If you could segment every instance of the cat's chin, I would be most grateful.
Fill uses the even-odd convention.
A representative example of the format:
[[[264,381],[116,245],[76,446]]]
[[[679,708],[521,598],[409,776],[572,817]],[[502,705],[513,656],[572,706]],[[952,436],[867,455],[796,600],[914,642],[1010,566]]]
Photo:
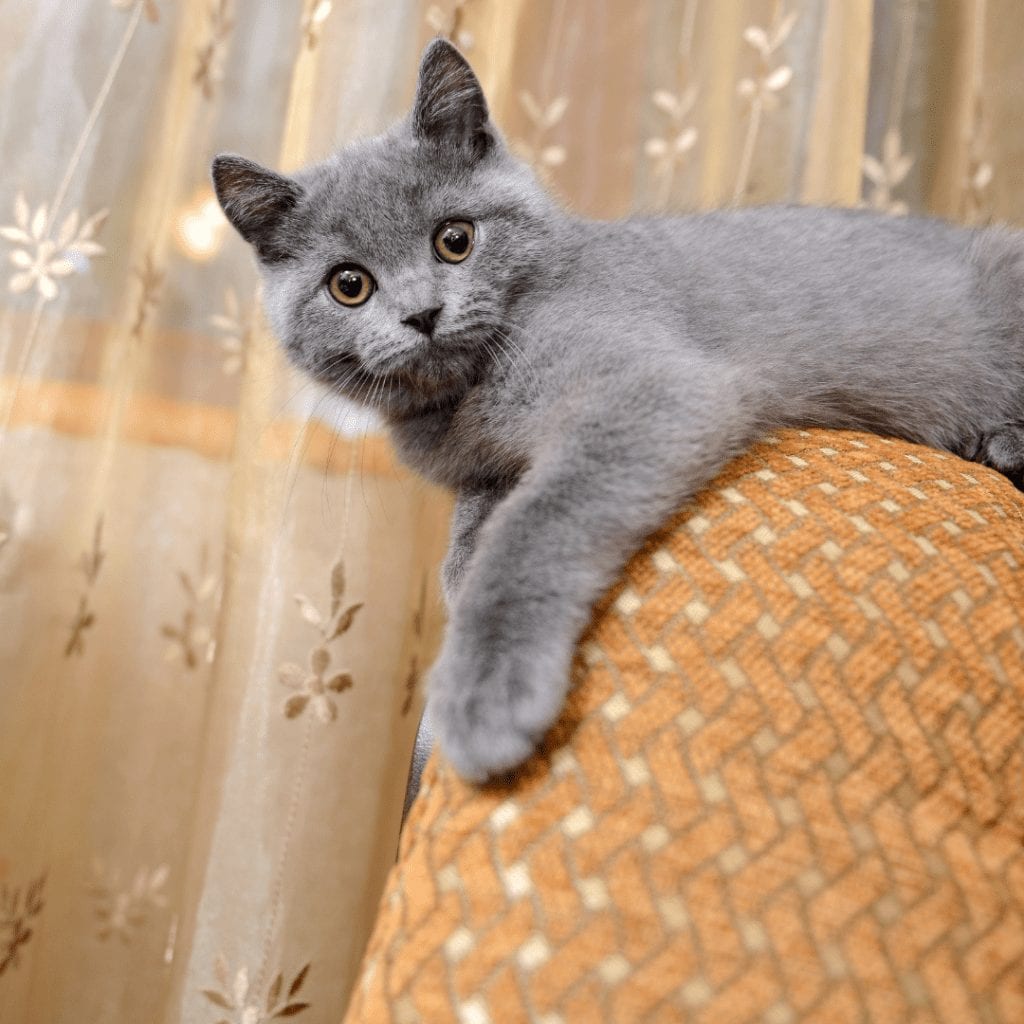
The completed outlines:
[[[375,375],[398,383],[403,389],[431,398],[465,391],[478,381],[482,368],[477,357],[470,351],[453,347],[445,347],[441,339],[436,339],[436,344],[406,353],[374,368]]]
[[[343,386],[336,380],[321,377],[321,382],[337,394],[392,421],[406,420],[457,404],[477,381],[480,375],[454,374],[426,375],[403,370],[381,375],[366,374],[358,386]]]

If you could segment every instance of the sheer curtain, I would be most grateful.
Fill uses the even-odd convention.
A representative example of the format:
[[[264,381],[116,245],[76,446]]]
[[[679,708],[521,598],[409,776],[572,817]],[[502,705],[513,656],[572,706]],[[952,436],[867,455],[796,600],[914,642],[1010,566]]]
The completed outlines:
[[[453,37],[476,65],[505,134],[570,206],[595,217],[776,200],[871,205],[894,215],[930,211],[965,222],[1024,221],[1024,11],[1016,0],[573,0],[306,0],[261,4],[218,0],[7,0],[3,10],[0,211],[3,293],[0,299],[0,1020],[21,1023],[140,1021],[252,1024],[272,1019],[340,1019],[395,846],[411,742],[422,705],[422,682],[443,618],[435,570],[444,545],[448,500],[401,470],[373,421],[317,390],[287,369],[259,315],[254,266],[215,208],[206,173],[213,154],[231,149],[288,170],[401,115],[410,100],[420,48],[436,32]]]

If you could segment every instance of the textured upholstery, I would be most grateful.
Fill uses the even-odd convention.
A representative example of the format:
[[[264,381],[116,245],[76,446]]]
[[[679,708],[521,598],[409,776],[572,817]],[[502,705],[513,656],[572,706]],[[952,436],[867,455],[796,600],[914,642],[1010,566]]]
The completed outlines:
[[[950,455],[862,434],[813,431],[788,433],[746,454],[634,558],[580,647],[576,684],[562,720],[513,786],[477,788],[462,784],[440,755],[432,758],[408,822],[347,1018],[351,1022],[679,1022],[1024,1022],[1024,500],[1001,476]]]

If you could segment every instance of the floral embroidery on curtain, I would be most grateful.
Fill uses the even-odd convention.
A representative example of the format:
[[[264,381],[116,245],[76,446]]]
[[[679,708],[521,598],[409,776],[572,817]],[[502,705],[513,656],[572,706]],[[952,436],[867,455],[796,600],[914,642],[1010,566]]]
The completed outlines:
[[[215,1024],[260,1024],[265,1021],[295,1017],[310,1007],[311,1003],[300,1001],[301,990],[310,969],[310,963],[303,965],[284,990],[284,974],[277,972],[263,1000],[250,986],[248,970],[244,966],[239,968],[232,977],[230,970],[223,956],[218,955],[214,964],[214,973],[219,987],[215,989],[204,989],[202,994],[214,1006],[230,1012],[234,1015],[229,1019],[221,1017]]]
[[[46,879],[45,872],[26,885],[11,887],[0,885],[0,976],[19,965],[21,955],[33,937],[33,931],[45,906],[43,898]]]
[[[164,890],[170,871],[169,865],[162,864],[152,869],[141,868],[136,871],[130,884],[122,885],[120,872],[97,858],[93,860],[93,878],[88,888],[93,900],[97,939],[104,941],[114,936],[124,944],[130,944],[136,931],[146,925],[150,911],[167,907],[168,901]]]
[[[140,0],[13,0],[0,46],[7,82],[0,140],[6,166],[0,208],[0,592],[0,1019],[52,1024],[88,1019],[247,1024],[291,1017],[340,1019],[394,852],[409,754],[443,617],[436,567],[445,543],[447,500],[401,470],[373,419],[323,393],[288,367],[261,314],[250,255],[222,220],[208,182],[209,158],[228,149],[289,171],[406,114],[420,48],[438,32],[460,44],[483,75],[494,115],[509,141],[574,209],[598,217],[801,198],[815,154],[842,152],[846,167],[822,161],[818,189],[852,168],[836,196],[894,214],[935,212],[961,221],[1024,223],[1024,195],[1014,174],[1024,144],[1022,26],[1017,0],[841,5],[820,0],[643,0],[634,4],[508,0],[304,0],[297,4]]]
[[[95,625],[96,617],[91,602],[92,592],[97,582],[105,557],[103,546],[103,519],[101,515],[96,521],[93,533],[91,547],[81,554],[77,567],[84,581],[75,613],[70,625],[68,638],[64,648],[65,657],[82,654],[85,649],[85,638],[88,631]]]
[[[346,606],[343,602],[345,579],[343,562],[339,560],[332,569],[329,614],[322,614],[309,598],[301,594],[294,596],[302,618],[316,630],[320,639],[309,651],[307,670],[293,663],[283,663],[278,670],[280,683],[289,689],[297,691],[284,702],[283,709],[286,718],[295,718],[302,714],[308,705],[319,720],[325,723],[332,721],[337,717],[338,709],[333,695],[341,694],[354,684],[351,674],[344,671],[331,673],[332,653],[329,645],[342,636],[352,627],[356,616],[363,606],[362,601]]]

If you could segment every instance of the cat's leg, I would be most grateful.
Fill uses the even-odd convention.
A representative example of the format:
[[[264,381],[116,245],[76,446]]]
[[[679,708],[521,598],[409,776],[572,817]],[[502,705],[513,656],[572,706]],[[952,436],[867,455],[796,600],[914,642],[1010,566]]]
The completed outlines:
[[[573,650],[595,604],[645,538],[691,497],[751,437],[738,435],[722,417],[695,417],[693,430],[682,427],[687,409],[668,410],[679,418],[653,432],[649,418],[632,417],[629,423],[578,423],[572,434],[543,455],[483,525],[454,606],[448,631],[428,687],[429,715],[442,748],[463,777],[479,781],[521,764],[557,717],[567,693]]]
[[[506,493],[498,488],[485,490],[460,493],[457,497],[451,521],[449,546],[441,570],[443,592],[448,606],[452,606],[467,565],[475,547],[480,528],[495,506]]]
[[[991,467],[1006,475],[1018,489],[1024,490],[1024,423],[1019,422],[1005,424],[982,435],[979,440],[971,459]]]

